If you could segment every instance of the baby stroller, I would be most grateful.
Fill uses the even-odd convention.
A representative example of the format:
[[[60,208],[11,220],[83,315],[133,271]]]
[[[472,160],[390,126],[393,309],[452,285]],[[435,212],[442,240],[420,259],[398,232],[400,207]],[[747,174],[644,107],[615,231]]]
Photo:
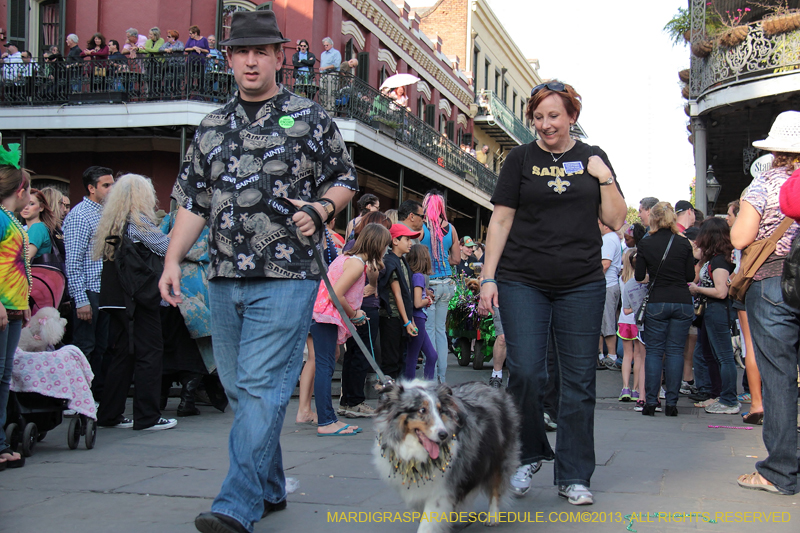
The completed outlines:
[[[44,439],[47,432],[62,424],[66,408],[74,409],[76,417],[71,418],[67,438],[69,449],[77,449],[81,437],[85,437],[86,449],[93,449],[96,438],[96,409],[90,387],[93,376],[90,365],[81,351],[76,346],[68,345],[51,352],[26,352],[19,349],[15,351],[7,412],[6,440],[12,449],[19,449],[27,457],[32,455],[37,443]]]

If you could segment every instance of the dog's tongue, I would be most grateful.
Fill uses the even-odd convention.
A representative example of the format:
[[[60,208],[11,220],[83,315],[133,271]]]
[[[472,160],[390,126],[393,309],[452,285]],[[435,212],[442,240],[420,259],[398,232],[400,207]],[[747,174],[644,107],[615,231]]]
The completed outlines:
[[[418,438],[423,446],[429,454],[430,458],[434,460],[438,458],[440,451],[439,446],[428,438],[423,432],[417,431]]]

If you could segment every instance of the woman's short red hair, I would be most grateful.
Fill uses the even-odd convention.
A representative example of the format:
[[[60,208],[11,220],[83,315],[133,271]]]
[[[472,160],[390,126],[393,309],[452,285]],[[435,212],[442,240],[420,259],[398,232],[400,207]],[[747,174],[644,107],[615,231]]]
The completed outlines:
[[[582,106],[581,97],[570,84],[564,84],[564,91],[554,91],[545,86],[529,99],[526,109],[526,118],[533,123],[533,115],[535,110],[545,98],[553,94],[560,96],[567,112],[577,122]],[[556,78],[546,83],[561,83]]]

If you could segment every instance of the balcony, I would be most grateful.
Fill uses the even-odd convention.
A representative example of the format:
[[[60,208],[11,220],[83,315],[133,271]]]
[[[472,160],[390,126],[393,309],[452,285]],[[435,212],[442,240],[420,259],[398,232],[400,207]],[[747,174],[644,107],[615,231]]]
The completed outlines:
[[[87,62],[78,64],[50,63],[42,65],[5,64],[0,107],[0,115],[8,115],[9,108],[36,107],[40,113],[44,106],[83,105],[80,110],[86,111],[85,104],[148,103],[184,101],[222,105],[236,89],[233,77],[220,65],[165,58],[138,58],[131,60]],[[314,72],[295,75],[292,69],[284,69],[277,76],[288,89],[317,101],[336,119],[351,119],[375,128],[411,150],[455,175],[461,180],[488,195],[492,195],[498,176],[422,120],[379,93],[377,89],[352,76]],[[134,113],[135,106],[128,106],[128,113]]]
[[[479,94],[478,112],[474,122],[500,145],[503,150],[509,149],[519,145],[531,143],[535,140],[535,135],[529,128],[524,125],[494,92],[484,90]]]
[[[714,43],[712,52],[705,58],[692,57],[692,64],[690,84],[690,92],[693,99],[699,100],[715,91],[742,83],[770,79],[793,73],[800,69],[800,30],[772,36],[765,35],[762,27],[763,21],[747,24],[749,31],[743,42],[733,47],[721,47],[718,41]],[[758,93],[750,97],[759,97]]]

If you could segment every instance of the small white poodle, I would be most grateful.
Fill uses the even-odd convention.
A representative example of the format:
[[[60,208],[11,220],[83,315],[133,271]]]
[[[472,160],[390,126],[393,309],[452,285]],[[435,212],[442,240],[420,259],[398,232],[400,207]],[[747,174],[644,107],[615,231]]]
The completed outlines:
[[[18,345],[19,349],[28,352],[35,352],[52,351],[56,345],[60,342],[65,332],[67,320],[60,317],[58,310],[52,307],[46,307],[39,310],[32,318],[28,326],[22,329],[20,340]]]

